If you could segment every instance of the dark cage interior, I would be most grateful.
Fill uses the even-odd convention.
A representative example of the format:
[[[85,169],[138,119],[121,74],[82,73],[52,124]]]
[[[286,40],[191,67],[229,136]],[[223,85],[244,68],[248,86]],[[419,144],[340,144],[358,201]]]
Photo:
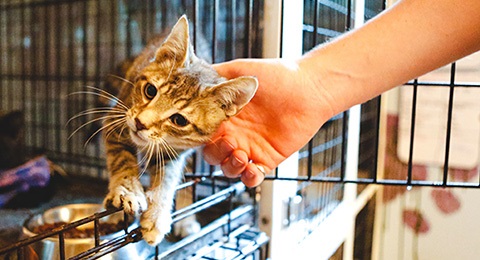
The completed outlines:
[[[100,177],[104,168],[102,145],[97,138],[88,139],[98,128],[99,123],[83,127],[77,134],[71,134],[93,117],[82,117],[69,122],[70,118],[82,111],[98,106],[97,96],[88,95],[71,95],[75,92],[87,90],[86,86],[101,87],[123,61],[138,54],[151,38],[171,28],[181,14],[187,14],[193,25],[191,31],[193,44],[198,56],[210,62],[218,62],[240,57],[261,57],[260,49],[252,46],[261,46],[260,29],[261,1],[115,1],[65,1],[5,1],[1,2],[0,35],[0,49],[2,58],[0,64],[0,95],[2,99],[0,110],[4,111],[21,110],[25,115],[25,143],[29,154],[46,153],[50,159],[58,163],[75,174],[86,174]]]

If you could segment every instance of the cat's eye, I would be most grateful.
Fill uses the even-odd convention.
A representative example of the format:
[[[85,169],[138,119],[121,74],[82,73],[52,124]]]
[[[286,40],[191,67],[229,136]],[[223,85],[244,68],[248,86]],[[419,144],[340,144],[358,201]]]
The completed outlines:
[[[147,99],[151,100],[152,99],[156,96],[157,92],[157,88],[153,85],[149,83],[147,83],[144,88],[144,93]]]
[[[188,125],[189,123],[189,121],[182,115],[177,113],[175,114],[174,114],[169,118],[172,123],[178,126],[183,127]]]

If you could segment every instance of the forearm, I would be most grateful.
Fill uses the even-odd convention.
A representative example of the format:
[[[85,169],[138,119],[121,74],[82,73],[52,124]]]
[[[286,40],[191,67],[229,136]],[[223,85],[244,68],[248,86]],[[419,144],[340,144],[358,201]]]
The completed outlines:
[[[329,100],[334,115],[356,104],[364,102],[380,94],[385,91],[434,69],[449,63],[476,51],[480,48],[480,1],[476,0],[469,1],[439,0],[407,0],[401,2],[361,28],[345,35],[327,44],[322,45],[308,53],[299,60],[299,65],[309,76],[316,87],[321,89]]]

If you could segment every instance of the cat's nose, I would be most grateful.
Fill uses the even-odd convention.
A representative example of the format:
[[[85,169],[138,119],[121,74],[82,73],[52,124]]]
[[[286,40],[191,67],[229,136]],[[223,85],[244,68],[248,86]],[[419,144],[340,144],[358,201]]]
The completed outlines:
[[[145,125],[137,118],[135,118],[135,124],[137,131],[139,131],[147,129]]]

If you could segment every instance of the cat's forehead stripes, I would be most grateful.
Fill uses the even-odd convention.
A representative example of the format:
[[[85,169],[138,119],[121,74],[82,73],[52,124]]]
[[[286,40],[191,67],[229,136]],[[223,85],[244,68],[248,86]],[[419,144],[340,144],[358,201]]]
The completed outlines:
[[[148,79],[146,75],[140,75],[137,80],[137,81],[141,82],[144,81],[148,81]]]
[[[188,107],[189,106],[192,99],[190,98],[179,98],[177,99],[172,103],[181,110],[182,110]]]
[[[197,126],[198,125],[192,124],[192,126],[196,132],[200,135],[207,135],[207,133]]]
[[[163,86],[166,80],[162,77],[157,77],[151,76],[153,77],[148,77],[147,75],[143,74],[138,78],[137,82],[141,84],[139,85],[142,86],[147,82],[154,85],[158,89],[160,90],[161,86]]]

